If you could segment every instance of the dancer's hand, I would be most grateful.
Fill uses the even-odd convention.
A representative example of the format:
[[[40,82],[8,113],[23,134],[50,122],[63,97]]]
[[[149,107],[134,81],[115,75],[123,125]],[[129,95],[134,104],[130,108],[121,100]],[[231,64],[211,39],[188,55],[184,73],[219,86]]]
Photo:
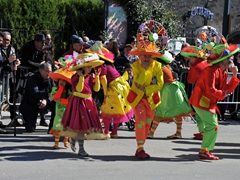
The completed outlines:
[[[135,82],[135,85],[136,87],[144,92],[145,92],[145,87]]]
[[[95,69],[95,73],[96,75],[100,75],[101,71],[101,68],[97,68],[99,69]]]
[[[238,67],[237,66],[233,66],[232,68],[231,66],[231,70],[233,74],[233,76],[237,77],[238,69]]]

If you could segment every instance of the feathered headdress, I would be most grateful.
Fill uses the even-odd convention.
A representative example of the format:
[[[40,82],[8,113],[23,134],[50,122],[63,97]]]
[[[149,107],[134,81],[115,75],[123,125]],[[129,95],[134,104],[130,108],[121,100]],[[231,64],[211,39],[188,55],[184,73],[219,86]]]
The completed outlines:
[[[111,63],[113,63],[114,55],[113,53],[104,47],[103,46],[101,41],[97,41],[88,49],[86,49],[86,51],[91,53],[95,53],[100,57],[105,60]]]
[[[73,57],[68,55],[64,56],[66,57],[60,57],[58,61],[55,61],[55,64],[59,66],[60,68],[53,72],[54,73],[49,73],[49,75],[53,80],[57,82],[60,79],[62,79],[70,83],[71,85],[71,78],[72,76],[75,72],[70,71],[70,67],[72,63],[73,59]]]
[[[234,44],[226,45],[228,44],[221,44],[217,45],[217,46],[213,48],[213,51],[212,49],[213,55],[208,59],[213,61],[210,62],[211,66],[212,65],[220,62],[230,57],[235,54],[235,53],[239,51],[239,49],[238,45]]]
[[[210,55],[206,53],[202,50],[202,49],[195,46],[188,46],[184,47],[181,51],[180,54],[185,57],[191,57],[191,56],[193,57],[205,59]]]

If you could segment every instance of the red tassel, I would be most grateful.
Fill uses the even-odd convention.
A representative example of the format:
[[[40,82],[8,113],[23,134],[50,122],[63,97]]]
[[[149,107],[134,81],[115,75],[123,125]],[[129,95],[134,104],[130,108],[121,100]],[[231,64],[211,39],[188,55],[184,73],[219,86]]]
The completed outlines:
[[[60,99],[62,94],[64,90],[64,87],[62,86],[60,86],[57,91],[53,96],[52,98],[55,99]]]

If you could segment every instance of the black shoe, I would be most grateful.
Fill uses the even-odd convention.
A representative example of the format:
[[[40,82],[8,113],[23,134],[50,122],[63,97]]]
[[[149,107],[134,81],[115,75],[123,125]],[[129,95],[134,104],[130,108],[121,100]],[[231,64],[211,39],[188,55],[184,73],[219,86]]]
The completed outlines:
[[[9,134],[9,132],[0,128],[0,134]]]
[[[40,121],[40,126],[44,126],[48,127],[48,124],[44,121]]]

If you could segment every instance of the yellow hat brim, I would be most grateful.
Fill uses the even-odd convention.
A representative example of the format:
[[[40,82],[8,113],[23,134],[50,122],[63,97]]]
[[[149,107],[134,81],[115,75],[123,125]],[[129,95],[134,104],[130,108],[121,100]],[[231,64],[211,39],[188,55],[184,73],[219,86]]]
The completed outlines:
[[[77,65],[71,68],[70,71],[75,71],[79,69],[84,67],[91,66],[93,68],[94,68],[103,64],[105,62],[101,60],[93,60],[95,61],[88,62],[81,65]]]

